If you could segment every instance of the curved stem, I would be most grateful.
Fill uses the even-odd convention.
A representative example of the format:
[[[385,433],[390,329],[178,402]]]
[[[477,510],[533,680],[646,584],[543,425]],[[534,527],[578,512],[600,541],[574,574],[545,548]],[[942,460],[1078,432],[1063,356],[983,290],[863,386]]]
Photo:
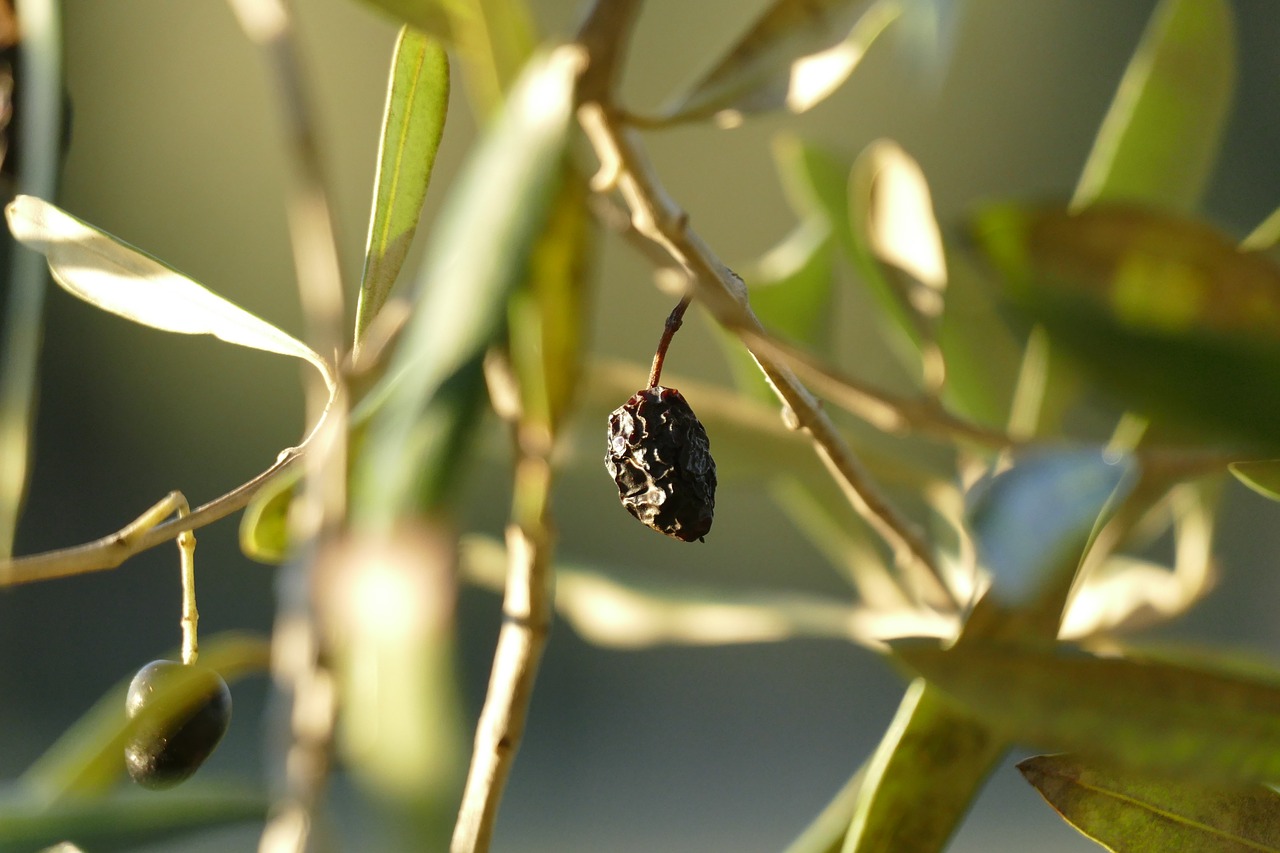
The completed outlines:
[[[667,318],[662,336],[655,352],[648,381],[648,388],[652,389],[659,385],[666,354],[676,332],[681,328],[684,314],[691,303],[691,296],[685,296],[675,307]]]

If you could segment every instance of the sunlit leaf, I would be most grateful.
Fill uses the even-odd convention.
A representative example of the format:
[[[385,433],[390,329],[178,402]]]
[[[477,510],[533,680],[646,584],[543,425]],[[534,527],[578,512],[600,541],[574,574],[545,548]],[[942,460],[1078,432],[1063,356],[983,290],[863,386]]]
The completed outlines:
[[[1240,244],[1241,249],[1247,251],[1263,251],[1280,244],[1280,208],[1276,209],[1247,236]]]
[[[444,8],[446,4],[440,0],[362,0],[368,5],[389,16],[394,20],[412,27],[448,42],[452,36],[449,18]]]
[[[684,121],[715,115],[722,123],[735,124],[743,114],[786,108],[793,112],[803,112],[825,99],[850,75],[874,40],[903,12],[897,0],[776,0],[717,64],[663,111],[660,117],[664,122]]]
[[[1047,605],[1060,615],[1069,589],[1085,549],[1104,509],[1127,493],[1134,483],[1134,468],[1128,460],[1108,460],[1097,450],[1044,452],[1018,459],[1013,467],[981,486],[969,516],[980,565],[992,576],[991,599],[1010,611],[1020,609],[1052,599]]]
[[[1232,463],[1229,467],[1230,472],[1241,482],[1257,493],[1271,500],[1280,501],[1280,460],[1261,460],[1257,461],[1239,462]]]
[[[792,843],[785,848],[784,853],[839,853],[855,808],[865,771],[865,765],[848,779],[823,809]]]
[[[1138,774],[1083,761],[1072,755],[1043,755],[1024,760],[1017,766],[1027,780],[1073,827],[1111,850],[1121,853],[1161,853],[1198,850],[1239,853],[1250,851],[1280,851],[1280,794],[1264,786],[1226,786],[1205,784],[1194,777],[1173,778]]]
[[[857,806],[843,846],[843,853],[897,850],[941,850],[963,818],[978,790],[1009,745],[1002,737],[979,720],[955,707],[922,678],[911,683],[895,718],[869,764],[859,794]]]
[[[242,514],[239,529],[239,541],[242,552],[247,556],[260,562],[271,564],[280,564],[289,556],[289,510],[297,493],[302,474],[301,468],[295,467],[284,472],[265,484],[253,497]]]
[[[7,853],[25,853],[68,841],[76,844],[79,849],[97,851],[134,850],[145,844],[158,844],[184,833],[249,821],[261,821],[267,814],[269,802],[265,792],[191,783],[182,789],[158,796],[153,792],[139,791],[94,798],[71,798],[51,804],[15,789],[0,793],[0,851]]]
[[[450,499],[449,480],[459,467],[458,450],[484,396],[481,357],[505,321],[507,298],[524,273],[533,247],[546,225],[562,174],[561,157],[573,112],[573,89],[583,56],[577,48],[563,46],[532,61],[458,179],[432,232],[421,271],[414,310],[384,379],[366,397],[377,404],[362,453],[356,461],[352,493],[352,510],[369,520],[387,523],[411,507]]]
[[[963,642],[948,650],[929,640],[891,642],[894,655],[965,708],[1012,739],[1045,748],[1073,752],[1151,771],[1195,774],[1204,779],[1259,781],[1280,778],[1280,678],[1253,679],[1222,671],[1160,661],[1097,657],[1062,646]]]
[[[1073,215],[1061,209],[1005,206],[987,209],[975,222],[976,242],[1000,274],[1004,294],[1025,318],[1044,324],[1054,344],[1066,350],[1097,385],[1114,393],[1124,405],[1152,418],[1155,424],[1217,439],[1275,445],[1278,439],[1274,425],[1280,421],[1280,398],[1266,390],[1280,385],[1280,269],[1264,255],[1238,251],[1233,242],[1204,224],[1135,208],[1096,205]]]
[[[555,605],[558,613],[587,641],[606,648],[639,649],[662,645],[716,645],[773,642],[804,638],[838,639],[880,649],[884,640],[917,630],[938,637],[955,633],[954,618],[912,608],[895,611],[873,610],[828,596],[760,590],[738,590],[639,577],[623,570],[565,564],[556,566]],[[505,548],[495,540],[471,535],[463,540],[462,569],[468,582],[501,593],[507,562]]]
[[[1231,103],[1235,73],[1235,50],[1229,0],[1162,0],[1152,17],[1099,132],[1072,202],[1077,207],[1100,202],[1134,202],[1189,212],[1197,205],[1212,170]]]
[[[18,780],[23,790],[47,804],[90,795],[102,795],[124,775],[123,751],[125,743],[133,734],[137,721],[126,719],[125,696],[132,677],[131,672],[61,736]],[[264,638],[236,633],[228,633],[202,638],[199,663],[217,672],[230,682],[248,673],[266,671],[270,661],[270,642]],[[175,706],[181,699],[181,691],[191,685],[176,678],[154,694],[156,708]]]
[[[419,218],[443,130],[448,104],[450,83],[447,53],[436,41],[407,25],[401,29],[393,58],[385,109],[372,211],[356,318],[356,339],[358,344],[372,319],[381,308],[396,281],[417,228]]]
[[[947,272],[940,232],[932,210],[931,194],[920,166],[900,146],[889,140],[880,140],[869,145],[855,161],[849,184],[849,206],[855,263],[897,334],[895,339],[906,342],[898,348],[906,364],[919,372],[926,387],[937,388],[942,380],[942,365],[935,341],[937,322],[943,309]]]
[[[11,230],[17,241],[46,256],[54,279],[69,292],[96,307],[149,327],[182,334],[209,334],[232,344],[300,358],[313,364],[332,385],[331,371],[324,359],[295,338],[237,306],[143,252],[87,224],[43,200],[29,196],[18,196],[4,209]]]

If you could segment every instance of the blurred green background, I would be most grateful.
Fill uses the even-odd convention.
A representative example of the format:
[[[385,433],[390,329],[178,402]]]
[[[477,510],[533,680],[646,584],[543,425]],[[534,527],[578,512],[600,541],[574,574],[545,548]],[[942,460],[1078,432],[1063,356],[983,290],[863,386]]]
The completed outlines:
[[[875,746],[898,703],[903,681],[862,649],[829,643],[617,653],[587,647],[562,623],[553,635],[496,836],[497,851],[769,851],[785,845]],[[769,139],[786,128],[850,158],[876,137],[893,137],[922,163],[945,227],[982,199],[1064,197],[1070,192],[1154,0],[956,0],[950,62],[935,68],[906,41],[878,41],[846,86],[809,115],[755,119],[733,132],[700,127],[649,134],[655,165],[702,235],[730,265],[745,265],[786,234],[794,221],[774,176]],[[64,4],[67,83],[74,105],[74,126],[60,202],[69,211],[140,246],[220,293],[294,332],[300,328],[282,200],[286,164],[265,70],[223,2],[69,0]],[[53,291],[47,308],[34,482],[16,548],[21,554],[82,542],[113,531],[172,488],[200,504],[260,471],[303,430],[299,368],[288,360],[133,326]],[[16,776],[109,686],[178,644],[179,579],[174,551],[161,547],[110,573],[0,592],[0,773]],[[653,535],[625,515],[600,464],[605,416],[614,403],[583,411],[556,498],[561,558],[710,582],[729,580],[841,593],[844,585],[755,485],[726,477],[707,544],[690,546]],[[303,51],[320,115],[348,279],[358,280],[394,24],[349,0],[297,2]],[[1212,221],[1240,236],[1280,204],[1279,5],[1269,0],[1238,0],[1238,98],[1205,208]],[[1277,509],[1232,485],[1223,519],[1223,583],[1172,635],[1255,649],[1280,659]],[[732,41],[766,4],[763,0],[650,0],[642,20],[624,91],[636,108],[653,108]],[[654,289],[645,263],[615,241],[605,241],[592,335],[596,354],[635,361],[637,389],[671,300]],[[197,555],[202,631],[271,627],[274,571],[239,554],[234,519],[201,530]],[[1097,848],[1068,829],[1007,766],[994,777],[951,850],[1083,851]],[[235,777],[260,770],[265,680],[240,682],[232,730],[201,778]],[[496,597],[465,590],[459,617],[470,714],[479,709],[499,620]],[[499,535],[507,513],[506,455],[498,438],[481,446],[461,522],[466,528]],[[723,383],[728,375],[706,324],[691,321],[673,347],[668,369]],[[458,84],[429,206],[437,205],[472,138],[473,123]],[[545,33],[572,33],[579,0],[532,0]],[[256,829],[212,834],[184,850],[252,850]],[[888,354],[853,367],[862,377],[891,379]],[[875,334],[857,322],[858,295],[847,297],[847,334]]]

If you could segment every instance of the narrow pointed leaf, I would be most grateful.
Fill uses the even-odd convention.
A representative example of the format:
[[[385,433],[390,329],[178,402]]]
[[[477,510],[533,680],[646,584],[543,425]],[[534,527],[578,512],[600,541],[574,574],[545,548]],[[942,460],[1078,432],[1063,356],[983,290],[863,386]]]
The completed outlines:
[[[1055,208],[1023,208],[1007,205],[988,209],[977,218],[973,236],[998,273],[1004,296],[1024,318],[1044,325],[1054,345],[1066,351],[1095,384],[1111,392],[1121,404],[1151,418],[1156,425],[1204,440],[1273,446],[1279,443],[1274,425],[1280,421],[1280,398],[1267,391],[1280,385],[1280,267],[1263,254],[1239,251],[1232,240],[1200,222],[1125,206],[1092,206],[1074,214]]]
[[[401,29],[395,50],[386,101],[373,204],[356,318],[357,343],[384,303],[399,274],[414,236],[444,127],[449,98],[450,80],[447,54],[438,42],[407,25]]]
[[[1023,761],[1017,766],[1026,779],[1064,819],[1082,833],[1116,853],[1163,853],[1181,850],[1211,850],[1220,853],[1280,853],[1280,794],[1265,786],[1228,786],[1205,784],[1196,778],[1173,778],[1138,774],[1084,761],[1074,755],[1041,755]]]
[[[797,112],[805,111],[823,100],[850,75],[874,40],[901,14],[900,4],[895,0],[775,0],[722,60],[663,111],[662,120],[669,122],[697,119],[721,113],[735,116],[784,108]]]
[[[572,115],[574,86],[582,54],[574,47],[561,47],[530,61],[496,121],[473,154],[434,227],[421,270],[414,308],[386,376],[367,396],[377,406],[354,475],[352,505],[357,514],[382,523],[415,506],[448,500],[448,480],[457,469],[458,451],[485,395],[480,360],[505,320],[508,296],[525,272],[533,247],[544,229],[563,174],[561,159]]]
[[[945,650],[932,640],[905,640],[890,643],[895,656],[969,711],[1011,739],[1049,749],[1074,752],[1126,766],[1160,772],[1189,773],[1207,779],[1250,782],[1280,778],[1280,678],[1252,678],[1224,671],[1161,661],[1095,657],[1064,646],[967,642]]]
[[[983,722],[955,707],[922,678],[911,683],[894,719],[866,769],[853,818],[842,848],[843,853],[868,853],[895,850],[942,850],[963,818],[981,786],[1007,748],[1007,742]]]
[[[1128,67],[1091,152],[1072,203],[1078,207],[1101,201],[1137,202],[1184,212],[1195,208],[1211,174],[1231,104],[1235,73],[1235,52],[1230,3],[1226,0],[1161,0]]]
[[[1260,460],[1258,461],[1236,462],[1229,465],[1230,472],[1241,482],[1255,492],[1273,501],[1280,501],[1280,460]]]
[[[313,364],[331,386],[333,381],[328,363],[306,345],[143,252],[87,224],[47,202],[31,196],[19,196],[4,209],[10,229],[18,241],[45,256],[54,279],[67,291],[100,309],[153,328],[183,334],[208,334],[235,345],[296,357]]]

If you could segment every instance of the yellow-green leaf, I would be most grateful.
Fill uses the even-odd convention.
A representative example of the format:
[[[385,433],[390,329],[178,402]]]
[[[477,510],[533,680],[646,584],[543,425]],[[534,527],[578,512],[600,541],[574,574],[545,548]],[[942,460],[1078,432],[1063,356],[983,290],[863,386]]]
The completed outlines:
[[[846,853],[873,853],[902,850],[941,850],[966,813],[975,795],[1009,744],[986,724],[957,708],[921,678],[911,683],[894,719],[866,769],[854,813],[842,850]]]
[[[357,348],[369,324],[381,308],[396,281],[417,228],[419,217],[444,127],[449,97],[450,80],[447,54],[437,41],[407,25],[401,29],[395,50],[387,94],[373,202],[356,319]]]
[[[1023,761],[1017,766],[1029,783],[1077,830],[1116,853],[1167,853],[1171,851],[1214,851],[1218,853],[1256,853],[1280,850],[1280,794],[1265,786],[1228,786],[1207,784],[1193,777],[1177,778],[1139,774],[1086,761],[1072,755],[1041,755]]]
[[[33,196],[18,196],[4,209],[11,232],[20,243],[45,255],[55,281],[70,293],[101,309],[152,328],[183,334],[209,334],[235,345],[296,357],[312,364],[332,387],[334,379],[325,360],[300,341],[218,295],[147,254]]]
[[[1222,670],[1151,660],[1097,657],[1062,645],[1027,645],[970,641],[945,649],[932,640],[905,640],[890,643],[895,656],[977,717],[1014,740],[1050,749],[1074,752],[1121,765],[1153,771],[1192,774],[1205,779],[1251,782],[1280,778],[1280,676],[1249,678]]]
[[[1186,212],[1195,208],[1210,177],[1231,104],[1235,74],[1235,48],[1229,0],[1163,0],[1156,10],[1131,61],[1097,137],[1072,202],[1076,208],[1101,201],[1142,203]]]
[[[1278,442],[1275,426],[1280,420],[1280,398],[1268,390],[1280,386],[1280,268],[1263,254],[1238,251],[1233,241],[1203,223],[1128,206],[1094,205],[1074,214],[1059,208],[1024,208],[1007,205],[987,209],[976,221],[975,240],[999,274],[1004,294],[1026,319],[1044,324],[1053,343],[1069,353],[1095,384],[1112,392],[1124,406],[1151,417],[1156,426],[1174,428],[1215,441],[1244,441],[1270,447]]]
[[[1231,463],[1229,467],[1230,472],[1242,483],[1257,493],[1271,500],[1280,501],[1280,461],[1275,459]]]
[[[365,4],[376,9],[395,20],[413,27],[423,32],[447,41],[452,37],[449,17],[441,0],[363,0]]]
[[[786,108],[793,112],[803,112],[825,99],[850,75],[874,40],[903,12],[897,0],[774,0],[750,29],[713,68],[661,112],[662,122],[686,121],[716,115],[722,122],[733,123],[744,114]]]

